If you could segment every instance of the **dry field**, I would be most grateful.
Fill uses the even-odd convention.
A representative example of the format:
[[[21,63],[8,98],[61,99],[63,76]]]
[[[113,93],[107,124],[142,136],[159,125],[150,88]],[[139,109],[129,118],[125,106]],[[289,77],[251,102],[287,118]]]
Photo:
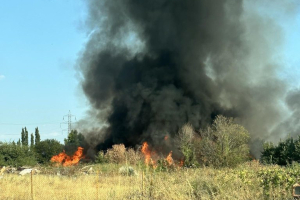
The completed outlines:
[[[137,166],[134,167],[137,173],[132,176],[121,175],[119,172],[121,165],[111,164],[98,164],[92,166],[93,170],[90,174],[85,174],[80,170],[84,166],[67,167],[63,168],[61,167],[43,168],[39,174],[27,175],[22,176],[15,174],[3,174],[0,180],[0,186],[1,190],[0,197],[1,200],[10,199],[22,200],[23,199],[50,200],[57,200],[108,199],[207,199],[264,199],[263,191],[255,174],[263,167],[257,163],[252,162],[243,165],[235,169],[223,169],[219,170],[210,168],[186,169],[187,168],[176,169],[172,169],[164,171],[154,171],[153,169]],[[247,170],[247,177],[241,177],[241,171]],[[280,197],[271,195],[271,199],[283,199],[283,196]],[[273,192],[278,194],[280,192],[275,190]],[[288,193],[285,197],[291,197]]]

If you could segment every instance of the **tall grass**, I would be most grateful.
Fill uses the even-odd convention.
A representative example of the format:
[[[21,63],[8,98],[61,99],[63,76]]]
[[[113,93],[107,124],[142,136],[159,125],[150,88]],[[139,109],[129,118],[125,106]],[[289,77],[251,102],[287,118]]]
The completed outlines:
[[[136,176],[127,176],[118,172],[121,165],[115,164],[98,164],[93,166],[95,173],[87,175],[83,174],[80,170],[82,166],[67,168],[54,168],[45,170],[40,174],[33,175],[33,189],[34,199],[60,199],[68,199],[72,200],[81,199],[159,199],[240,199],[267,199],[261,186],[260,179],[256,176],[257,172],[267,167],[262,166],[257,163],[251,162],[240,166],[234,169],[225,168],[221,169],[205,168],[189,169],[191,168],[182,168],[163,171],[158,171],[142,166],[137,165],[132,167],[138,172]],[[31,183],[30,175],[26,176],[22,176],[11,174],[5,174],[0,181],[1,194],[0,192],[0,199],[31,199]],[[275,199],[280,199],[291,198],[291,192],[287,190],[284,195],[272,195],[283,191],[278,188],[272,188],[272,193],[268,198]],[[64,171],[65,175],[56,175],[58,170]],[[69,169],[70,174],[66,173]]]

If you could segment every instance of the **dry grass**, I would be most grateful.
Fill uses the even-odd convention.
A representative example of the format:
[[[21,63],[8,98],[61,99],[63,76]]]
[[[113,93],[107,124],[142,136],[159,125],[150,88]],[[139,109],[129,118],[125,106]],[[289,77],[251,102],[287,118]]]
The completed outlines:
[[[235,169],[224,169],[218,170],[210,168],[186,169],[178,169],[161,172],[153,171],[152,169],[135,166],[138,175],[134,176],[121,176],[118,171],[120,165],[112,164],[93,165],[94,171],[99,172],[88,175],[84,175],[80,173],[74,173],[73,171],[80,168],[69,169],[73,175],[60,176],[48,174],[41,174],[33,175],[33,189],[34,199],[50,199],[71,199],[69,200],[84,199],[90,200],[97,199],[172,199],[226,199],[230,200],[235,199],[264,199],[262,188],[259,185],[259,180],[254,176],[248,178],[247,182],[241,179],[238,172],[245,169],[249,171],[249,174],[254,174],[263,167],[256,163],[245,164]],[[21,176],[10,174],[5,174],[0,181],[0,189],[1,187],[0,199],[15,199],[19,200],[26,199],[31,199],[31,176]],[[60,169],[54,168],[54,172]]]
[[[108,149],[106,155],[108,159],[109,162],[116,163],[121,163],[126,161],[126,155],[125,157],[126,149],[124,144],[116,144],[118,145],[114,145],[113,144],[112,149]]]
[[[141,160],[143,156],[140,151],[135,151],[134,149],[130,148],[128,148],[126,149],[124,144],[115,144],[117,145],[113,145],[111,149],[108,149],[105,155],[103,153],[103,157],[110,163],[114,163],[121,164],[127,163],[136,165]]]

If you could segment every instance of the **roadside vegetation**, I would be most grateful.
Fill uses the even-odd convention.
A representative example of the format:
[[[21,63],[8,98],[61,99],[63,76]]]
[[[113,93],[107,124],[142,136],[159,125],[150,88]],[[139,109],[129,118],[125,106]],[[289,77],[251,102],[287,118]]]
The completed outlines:
[[[34,173],[32,177],[33,193],[34,199],[143,199],[292,199],[291,187],[296,181],[300,174],[300,165],[295,165],[286,167],[272,166],[266,166],[261,164],[257,161],[250,161],[233,168],[220,168],[218,169],[210,167],[192,168],[177,168],[162,170],[153,169],[144,165],[133,165],[131,166],[135,173],[123,173],[119,170],[127,164],[120,164],[110,163],[86,165],[80,164],[76,166],[64,167],[37,167],[41,171],[37,174]],[[2,190],[0,194],[0,199],[31,199],[31,175],[22,176],[11,173],[3,175],[0,181],[0,186]]]
[[[177,154],[173,159],[171,150],[170,154],[158,156],[156,152],[150,148],[146,142],[139,149],[127,148],[122,144],[116,144],[105,151],[99,151],[94,160],[87,163],[80,162],[75,165],[66,167],[50,162],[52,156],[57,155],[64,150],[71,155],[77,148],[87,146],[83,135],[74,130],[69,134],[62,144],[55,140],[41,140],[37,127],[34,134],[30,134],[30,144],[26,127],[22,129],[20,140],[16,143],[0,143],[0,166],[2,166],[0,177],[0,184],[1,190],[0,199],[61,199],[288,199],[292,198],[292,187],[295,183],[299,183],[300,173],[299,157],[300,139],[289,138],[276,144],[270,143],[264,143],[260,161],[251,158],[248,144],[250,137],[248,131],[242,126],[234,123],[233,119],[217,116],[212,125],[202,130],[196,130],[189,124],[184,125],[179,131],[174,141]],[[18,169],[26,165],[34,169],[32,175],[18,176]]]

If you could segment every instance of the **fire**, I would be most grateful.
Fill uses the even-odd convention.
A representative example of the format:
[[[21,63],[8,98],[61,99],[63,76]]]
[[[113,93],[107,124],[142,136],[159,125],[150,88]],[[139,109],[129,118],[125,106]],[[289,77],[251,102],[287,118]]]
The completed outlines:
[[[168,161],[169,166],[173,165],[174,163],[172,156],[172,151],[170,151],[170,152],[166,158],[167,163]]]
[[[72,155],[74,156],[68,156],[63,150],[63,152],[56,155],[51,158],[51,162],[55,162],[64,165],[62,166],[66,166],[75,165],[79,163],[80,159],[84,158],[83,153],[83,149],[82,147],[78,147],[77,151]]]
[[[144,142],[142,146],[142,149],[141,150],[144,155],[145,159],[145,163],[148,165],[151,159],[151,152],[148,147],[148,143],[146,142]]]
[[[182,160],[180,160],[179,167],[183,167],[184,163],[184,161]]]
[[[144,142],[142,146],[142,149],[141,150],[144,155],[145,159],[145,164],[147,165],[151,164],[155,169],[156,167],[156,162],[150,157],[153,155],[155,155],[155,152],[151,152],[149,148],[149,146],[147,142]]]
[[[159,158],[154,151],[151,151],[147,142],[144,142],[142,146],[141,151],[143,154],[145,158],[145,164],[149,166],[150,164],[155,170],[157,167],[156,160],[160,159]],[[182,159],[179,164],[175,164],[174,159],[172,157],[172,151],[170,151],[170,152],[166,158],[164,158],[164,163],[170,167],[172,166],[172,167],[176,166],[181,167],[184,165],[184,161]]]

